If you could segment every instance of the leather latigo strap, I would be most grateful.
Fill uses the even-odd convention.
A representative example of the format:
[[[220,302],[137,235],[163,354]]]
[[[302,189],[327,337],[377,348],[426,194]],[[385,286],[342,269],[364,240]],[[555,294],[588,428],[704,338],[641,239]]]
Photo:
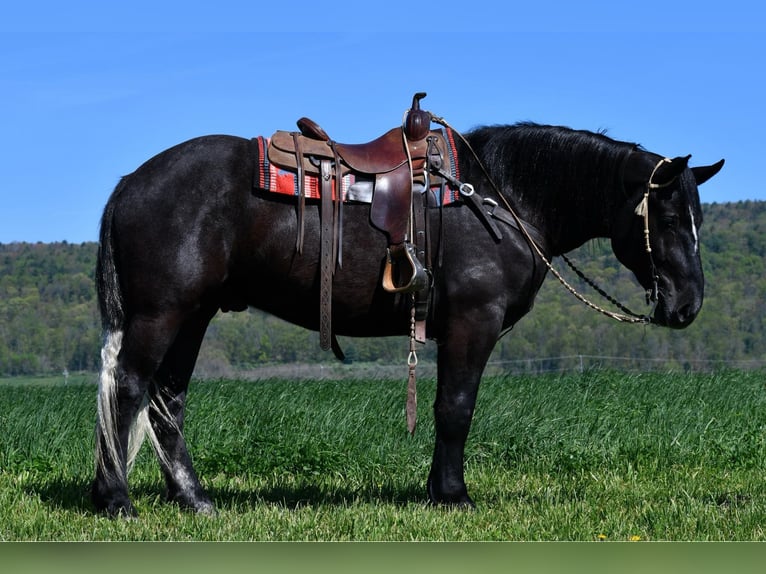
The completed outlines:
[[[334,264],[333,255],[333,227],[332,192],[332,179],[331,160],[324,159],[320,162],[321,172],[321,210],[320,215],[321,219],[320,242],[320,347],[324,350],[331,349],[332,286],[333,268]]]
[[[298,205],[298,230],[296,242],[296,250],[300,255],[303,249],[304,227],[305,201],[305,180],[303,172],[302,162],[296,162],[298,186]],[[293,133],[294,146],[296,157],[302,157],[302,146],[299,134]]]

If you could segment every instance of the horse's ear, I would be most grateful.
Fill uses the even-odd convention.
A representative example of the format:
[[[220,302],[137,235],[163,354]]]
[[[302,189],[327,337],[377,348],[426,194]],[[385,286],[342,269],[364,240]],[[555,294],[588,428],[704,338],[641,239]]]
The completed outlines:
[[[695,167],[691,168],[693,174],[697,185],[701,185],[710,179],[720,171],[724,164],[725,160],[723,159],[716,163],[708,166]]]
[[[661,187],[668,185],[686,169],[691,155],[686,155],[688,156],[677,157],[668,162],[662,163],[657,169],[657,171],[652,180],[653,183]]]

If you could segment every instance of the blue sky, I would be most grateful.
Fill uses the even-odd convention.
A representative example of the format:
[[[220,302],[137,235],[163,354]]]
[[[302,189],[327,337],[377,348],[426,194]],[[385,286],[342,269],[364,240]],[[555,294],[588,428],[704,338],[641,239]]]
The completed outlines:
[[[415,91],[428,92],[422,106],[445,118],[460,131],[479,125],[529,120],[592,130],[606,129],[613,138],[638,142],[651,151],[670,156],[693,154],[692,165],[708,164],[726,158],[725,169],[701,189],[703,202],[766,200],[766,189],[760,176],[766,129],[766,57],[765,20],[755,3],[730,2],[716,10],[693,3],[537,2],[533,7],[493,2],[443,3],[444,13],[434,13],[434,3],[389,2],[342,10],[343,3],[281,2],[258,7],[259,2],[189,2],[180,3],[34,2],[3,8],[0,38],[0,241],[96,241],[101,210],[118,179],[166,147],[199,135],[219,132],[248,137],[294,128],[297,117],[312,116],[334,139],[351,142],[372,139],[399,122]]]

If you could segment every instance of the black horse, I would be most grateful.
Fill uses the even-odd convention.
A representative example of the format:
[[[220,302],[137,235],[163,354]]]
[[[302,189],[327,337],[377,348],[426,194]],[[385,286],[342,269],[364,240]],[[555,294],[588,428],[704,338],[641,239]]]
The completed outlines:
[[[136,513],[128,495],[127,473],[137,441],[129,440],[132,428],[143,426],[152,442],[166,480],[168,499],[196,512],[211,513],[215,508],[197,478],[182,434],[187,388],[207,326],[217,311],[238,311],[254,306],[305,328],[318,329],[319,244],[320,207],[308,201],[303,216],[305,242],[301,253],[296,252],[297,213],[295,203],[253,187],[255,164],[250,140],[229,136],[209,136],[193,139],[160,153],[120,181],[106,205],[101,224],[97,284],[105,335],[99,386],[95,477],[91,496],[97,509],[112,515]],[[720,171],[723,160],[711,166],[688,168],[688,156],[669,160],[629,143],[615,141],[602,134],[534,124],[480,127],[456,142],[461,180],[472,183],[478,196],[512,208],[541,250],[535,252],[526,236],[509,220],[493,219],[503,235],[499,241],[464,201],[429,210],[435,252],[428,336],[438,343],[438,384],[434,407],[436,438],[427,491],[432,503],[473,507],[464,482],[463,460],[480,378],[499,335],[528,312],[548,270],[541,256],[549,260],[597,237],[610,238],[615,255],[657,299],[652,323],[682,329],[692,322],[702,306],[704,280],[697,241],[702,215],[697,187]],[[370,224],[370,205],[346,203],[343,210],[343,265],[333,276],[333,332],[349,336],[408,335],[410,328],[410,295],[385,291],[380,284],[387,239]],[[646,219],[636,214],[637,205],[649,214]]]

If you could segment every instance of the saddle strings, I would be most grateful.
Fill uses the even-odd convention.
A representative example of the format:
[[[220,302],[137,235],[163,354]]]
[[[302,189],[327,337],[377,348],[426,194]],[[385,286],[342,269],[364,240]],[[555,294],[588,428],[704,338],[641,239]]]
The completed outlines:
[[[587,283],[595,288],[611,302],[617,305],[624,313],[618,313],[605,309],[594,303],[576,290],[555,268],[531,236],[524,223],[501,192],[487,171],[483,163],[464,136],[454,128],[443,118],[432,114],[432,121],[450,130],[457,135],[466,146],[476,160],[488,182],[514,219],[526,240],[559,282],[574,296],[584,304],[594,310],[616,321],[637,324],[649,324],[653,321],[651,316],[635,313],[622,304],[617,303],[615,299],[607,295],[591,281],[586,279]],[[571,268],[577,269],[563,254],[562,257]],[[648,232],[648,195],[647,197],[647,214],[645,218],[646,229]],[[580,277],[584,278],[583,274],[577,270]],[[646,240],[648,245],[648,233],[646,233]]]
[[[411,155],[404,126],[404,118],[403,120],[401,132],[403,148],[404,148],[406,154],[409,171],[410,187],[410,208],[408,232],[410,242],[415,240],[415,216],[412,198],[415,192],[414,189],[414,183],[413,164]]]

